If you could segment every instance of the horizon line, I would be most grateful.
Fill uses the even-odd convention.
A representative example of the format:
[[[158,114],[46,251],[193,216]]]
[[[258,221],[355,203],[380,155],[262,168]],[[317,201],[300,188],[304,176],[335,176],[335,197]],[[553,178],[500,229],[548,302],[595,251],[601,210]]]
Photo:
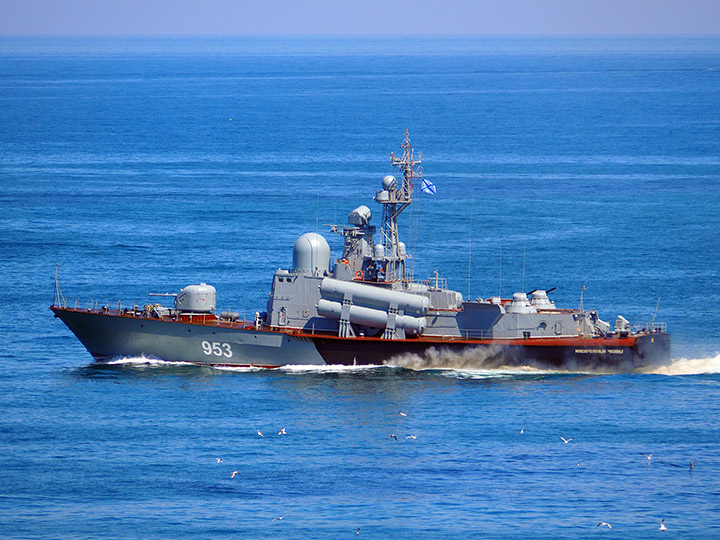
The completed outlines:
[[[6,33],[0,32],[0,37],[26,37],[30,38],[51,37],[156,37],[203,37],[207,38],[250,37],[319,38],[471,38],[491,39],[496,38],[575,38],[709,38],[720,38],[720,32],[714,33],[657,33],[653,32],[641,33],[585,33],[581,34],[563,33],[546,34],[538,33],[505,34],[501,33],[472,34],[452,33],[324,33],[246,33],[230,34],[220,33],[216,34],[202,33],[74,33],[70,34],[58,33]]]

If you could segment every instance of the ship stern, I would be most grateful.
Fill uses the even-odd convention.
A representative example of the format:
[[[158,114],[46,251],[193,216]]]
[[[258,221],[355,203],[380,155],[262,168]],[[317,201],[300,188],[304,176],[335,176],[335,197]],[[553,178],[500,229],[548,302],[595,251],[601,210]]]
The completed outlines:
[[[661,366],[666,366],[671,364],[671,340],[669,334],[662,332],[654,332],[639,336],[635,341],[633,348],[634,368],[638,369]]]

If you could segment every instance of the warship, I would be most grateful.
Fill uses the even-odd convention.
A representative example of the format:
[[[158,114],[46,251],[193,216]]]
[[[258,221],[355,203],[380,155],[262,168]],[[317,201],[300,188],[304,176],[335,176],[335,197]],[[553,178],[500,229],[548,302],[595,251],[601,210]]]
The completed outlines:
[[[383,209],[378,240],[370,208],[362,204],[349,213],[347,226],[331,226],[331,232],[343,236],[342,254],[333,260],[328,242],[320,233],[303,233],[293,246],[292,268],[275,271],[266,310],[255,312],[253,319],[240,318],[237,312],[216,312],[216,288],[204,283],[186,286],[177,293],[150,294],[172,298],[172,307],[155,302],[125,308],[105,306],[69,307],[56,280],[55,299],[50,309],[69,328],[97,361],[125,357],[142,357],[207,365],[273,368],[288,365],[392,365],[403,358],[451,358],[455,355],[480,358],[482,366],[533,366],[554,368],[630,370],[670,363],[670,339],[665,323],[650,322],[636,327],[619,315],[612,324],[600,319],[596,310],[558,308],[548,295],[553,289],[514,293],[511,298],[464,299],[462,293],[448,288],[445,280],[437,275],[423,282],[415,281],[408,267],[409,254],[399,235],[398,217],[412,202],[415,185],[427,192],[434,192],[434,185],[422,176],[422,154],[415,155],[407,131],[400,155],[391,154],[391,165],[400,169],[399,180],[390,174],[384,177],[373,199]]]

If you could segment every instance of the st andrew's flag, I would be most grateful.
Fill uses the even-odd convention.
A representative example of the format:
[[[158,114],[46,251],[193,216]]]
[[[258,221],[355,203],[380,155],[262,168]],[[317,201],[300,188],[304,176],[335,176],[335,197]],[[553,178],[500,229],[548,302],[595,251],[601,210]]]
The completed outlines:
[[[436,194],[436,188],[434,184],[428,180],[424,178],[422,179],[421,190],[422,192],[428,194]]]

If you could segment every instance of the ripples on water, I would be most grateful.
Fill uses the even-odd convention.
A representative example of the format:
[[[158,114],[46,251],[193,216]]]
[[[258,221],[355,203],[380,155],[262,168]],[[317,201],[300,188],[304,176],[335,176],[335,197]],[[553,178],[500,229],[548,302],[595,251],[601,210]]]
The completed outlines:
[[[77,369],[80,379],[105,380],[99,388],[84,387],[102,403],[112,424],[90,428],[101,437],[109,429],[129,438],[119,449],[130,448],[138,471],[122,470],[125,484],[105,493],[113,501],[143,485],[138,502],[117,502],[117,512],[135,511],[133,519],[158,533],[140,500],[162,509],[164,526],[178,536],[188,536],[187,529],[166,520],[182,507],[190,508],[194,530],[221,537],[237,534],[261,538],[308,536],[323,538],[352,537],[359,526],[362,536],[440,538],[460,534],[475,538],[575,538],[595,533],[600,520],[612,523],[616,537],[645,538],[657,533],[662,518],[672,530],[710,538],[719,531],[711,520],[696,517],[716,515],[718,506],[716,477],[720,464],[715,448],[718,426],[708,424],[706,399],[718,393],[720,356],[677,360],[663,370],[644,374],[594,374],[519,367],[493,369],[378,366],[287,366],[272,370],[245,368],[212,368],[133,357]],[[116,454],[109,462],[124,467],[128,459]],[[80,470],[95,470],[91,458]],[[136,411],[128,412],[128,403],[136,403]],[[169,493],[178,504],[164,502]],[[206,520],[223,524],[215,530]],[[132,434],[136,425],[141,439]]]
[[[1,38],[0,68],[0,267],[4,279],[0,381],[0,537],[7,538],[337,539],[358,538],[568,538],[608,535],[629,539],[658,537],[660,519],[667,518],[668,538],[720,538],[720,375],[720,316],[712,295],[718,279],[718,117],[717,38],[666,40],[296,39],[94,38]],[[97,364],[48,310],[56,262],[67,297],[109,301],[140,298],[203,281],[217,286],[219,306],[236,311],[263,309],[274,269],[289,266],[296,236],[338,222],[374,194],[407,127],[438,194],[419,198],[401,218],[416,279],[432,276],[435,269],[470,297],[554,286],[557,305],[574,307],[585,284],[585,302],[608,320],[620,313],[634,322],[648,321],[661,295],[657,320],[669,322],[675,362],[649,373],[613,374],[492,366],[471,355],[399,358],[392,367],[286,367],[274,370],[213,368],[136,358]],[[600,520],[612,523],[615,531],[595,527]],[[339,238],[328,237],[335,255]]]
[[[492,369],[377,366],[286,366],[275,370],[215,368],[135,357],[82,365],[89,355],[75,348],[64,369],[37,370],[31,390],[7,394],[0,444],[0,481],[13,488],[0,501],[12,537],[117,538],[132,536],[186,538],[335,538],[352,537],[359,526],[363,538],[576,538],[595,533],[598,521],[610,521],[618,538],[650,538],[664,517],[669,528],[690,537],[709,538],[720,532],[712,517],[718,515],[718,428],[713,419],[720,388],[720,358],[678,359],[665,371],[678,375],[638,374],[593,374],[540,370],[529,367]]]

